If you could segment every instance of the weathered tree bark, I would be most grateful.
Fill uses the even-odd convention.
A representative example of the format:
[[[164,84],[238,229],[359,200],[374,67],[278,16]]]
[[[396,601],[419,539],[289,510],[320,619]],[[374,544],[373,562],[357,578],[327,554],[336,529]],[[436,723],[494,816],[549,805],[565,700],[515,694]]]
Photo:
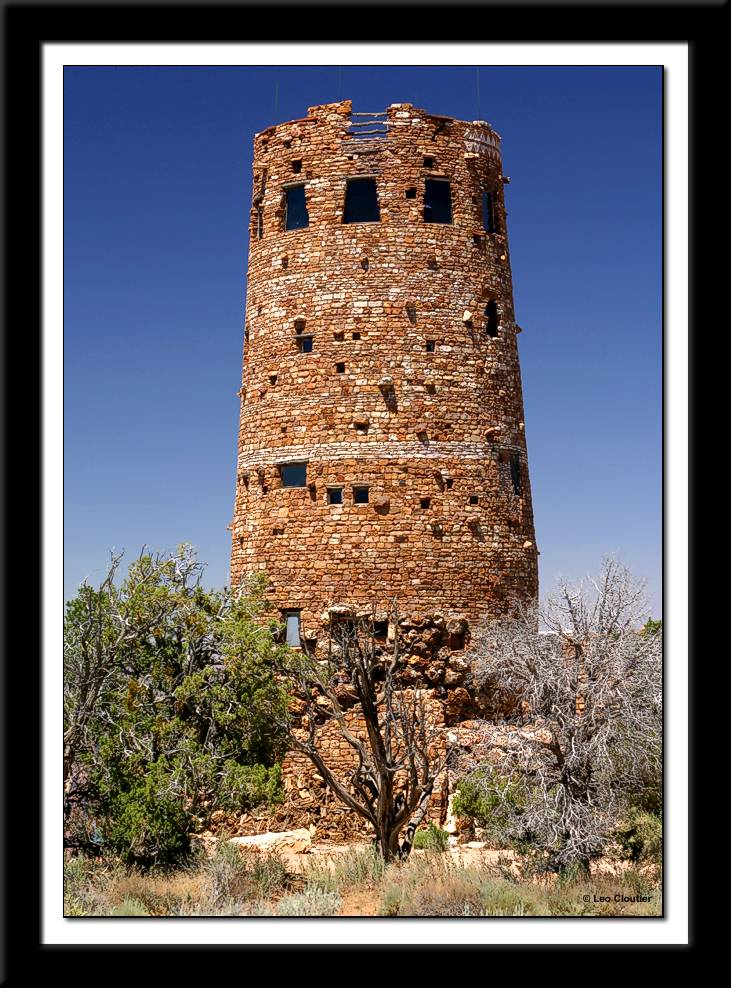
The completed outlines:
[[[337,799],[371,824],[377,846],[386,861],[409,856],[415,831],[425,816],[436,778],[445,766],[449,752],[447,748],[438,754],[438,729],[430,720],[423,691],[400,689],[396,681],[401,662],[398,610],[393,602],[389,618],[394,631],[390,653],[383,658],[378,653],[372,613],[357,613],[354,608],[339,608],[330,628],[329,661],[321,665],[311,655],[297,656],[279,670],[294,686],[297,698],[304,703],[304,713],[299,723],[288,722],[293,747],[308,756]],[[349,779],[341,779],[322,757],[320,727],[334,722],[359,759]],[[353,734],[336,691],[346,677],[357,697],[366,732],[365,740]]]

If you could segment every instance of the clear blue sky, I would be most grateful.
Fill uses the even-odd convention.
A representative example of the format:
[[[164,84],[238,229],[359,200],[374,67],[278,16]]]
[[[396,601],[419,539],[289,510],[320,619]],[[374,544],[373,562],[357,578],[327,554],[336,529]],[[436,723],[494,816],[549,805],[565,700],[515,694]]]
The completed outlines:
[[[381,110],[393,102],[411,102],[434,113],[489,121],[502,136],[510,244],[526,412],[526,429],[543,591],[561,574],[574,578],[596,570],[603,554],[615,551],[650,586],[655,614],[659,614],[661,579],[661,69],[657,67],[480,67],[478,92],[475,68],[345,67],[65,68],[65,228],[65,594],[70,597],[83,579],[100,580],[112,545],[134,555],[143,544],[160,549],[191,541],[208,564],[209,585],[228,581],[229,524],[233,509],[253,134],[276,122],[305,115],[309,106],[351,97],[355,110]]]

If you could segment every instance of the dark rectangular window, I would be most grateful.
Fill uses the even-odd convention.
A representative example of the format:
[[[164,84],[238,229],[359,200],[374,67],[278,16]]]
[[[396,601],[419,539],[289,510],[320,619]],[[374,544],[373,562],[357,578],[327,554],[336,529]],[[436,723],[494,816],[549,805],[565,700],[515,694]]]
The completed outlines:
[[[280,464],[279,469],[282,483],[282,487],[306,487],[307,462],[296,462],[296,463]]]
[[[369,487],[364,486],[353,487],[353,504],[363,504],[369,502]]]
[[[450,183],[446,181],[426,179],[425,184],[424,215],[425,222],[429,223],[452,224],[452,209]]]
[[[415,199],[417,191],[415,187],[410,187],[406,189],[405,198],[410,199]]]
[[[310,353],[313,349],[313,336],[300,336],[302,337],[297,337],[295,341],[300,353]]]
[[[256,239],[262,239],[264,233],[263,212],[260,206],[256,211]]]
[[[426,340],[425,346],[426,352],[432,353],[435,352],[435,340]]]
[[[343,362],[337,362],[335,366],[336,372],[340,374],[345,373],[346,367],[345,363]]]
[[[291,162],[292,168],[293,173],[300,173],[302,170],[302,159],[296,159]]]
[[[285,226],[285,230],[291,230],[308,227],[309,225],[309,219],[306,202],[304,185],[297,185],[286,189]]]
[[[347,179],[345,205],[343,219],[343,223],[380,222],[380,213],[377,194],[376,181],[372,178]]]
[[[373,632],[374,638],[381,640],[386,640],[388,633],[388,620],[376,620],[373,624]]]
[[[472,505],[476,505],[479,503],[479,499],[478,495],[470,495],[469,500],[469,504]]]
[[[490,300],[485,309],[485,331],[488,337],[494,338],[498,336],[499,330],[499,315],[496,300]]]
[[[424,168],[428,168],[429,169],[434,168],[435,164],[435,159],[430,156],[425,156],[423,159],[423,164]]]
[[[285,640],[287,645],[296,647],[300,647],[300,634],[301,610],[287,610],[282,612],[283,619],[286,629],[286,635]]]
[[[496,232],[495,200],[493,192],[487,191],[482,195],[483,218],[483,226],[486,232],[492,233]]]
[[[343,502],[343,487],[333,487],[327,489],[327,503],[330,504],[341,505]]]
[[[512,455],[510,459],[510,472],[513,489],[513,493],[519,497],[522,493],[522,483],[520,457],[517,455]]]

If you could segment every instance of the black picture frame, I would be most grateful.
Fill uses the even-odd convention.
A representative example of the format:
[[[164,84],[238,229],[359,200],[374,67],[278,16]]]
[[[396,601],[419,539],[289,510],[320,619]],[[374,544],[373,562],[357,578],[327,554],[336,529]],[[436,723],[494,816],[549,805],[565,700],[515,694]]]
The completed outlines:
[[[367,5],[254,4],[3,3],[5,264],[3,349],[5,378],[3,413],[4,462],[3,607],[4,656],[2,693],[6,706],[2,756],[4,768],[2,910],[5,951],[3,977],[13,985],[38,977],[72,977],[76,984],[97,982],[116,967],[135,978],[158,960],[169,978],[180,954],[186,978],[210,977],[210,951],[267,953],[291,960],[304,949],[344,950],[345,946],[273,947],[58,946],[43,945],[40,918],[42,858],[40,843],[42,714],[40,700],[42,635],[58,633],[56,628],[41,628],[41,553],[44,534],[41,524],[41,249],[41,52],[44,42],[87,42],[350,41],[356,27],[361,41],[392,42],[396,63],[400,46],[416,41],[623,42],[676,42],[689,44],[691,79],[691,380],[701,361],[702,346],[720,317],[707,312],[721,283],[721,253],[711,249],[726,203],[719,129],[728,10],[726,3],[498,3]],[[691,830],[691,923],[689,947],[615,946],[633,952],[665,949],[683,953],[703,945],[695,884],[698,819]],[[445,949],[539,952],[602,948],[589,946],[536,945],[468,947],[438,944],[404,949],[432,952]],[[692,389],[690,477],[699,463],[698,424],[709,416],[697,390]],[[695,806],[699,744],[692,749],[691,806]],[[691,705],[697,701],[699,670],[691,657]],[[694,631],[698,624],[696,598],[691,592],[690,615]],[[691,576],[696,558],[695,538],[691,539]],[[692,732],[701,718],[696,707],[690,723]],[[703,399],[708,402],[713,388],[704,381]],[[396,949],[376,944],[369,949]]]

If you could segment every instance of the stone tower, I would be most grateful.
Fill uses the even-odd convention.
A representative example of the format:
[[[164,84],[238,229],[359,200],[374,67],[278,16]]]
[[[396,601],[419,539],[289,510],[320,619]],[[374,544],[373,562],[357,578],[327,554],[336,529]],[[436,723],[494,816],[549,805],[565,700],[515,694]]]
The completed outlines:
[[[525,442],[523,406],[504,204],[500,138],[485,121],[463,122],[397,103],[380,113],[356,115],[347,101],[309,108],[307,117],[271,127],[255,136],[245,334],[231,574],[234,585],[251,572],[266,570],[271,600],[287,621],[289,641],[316,640],[327,607],[345,602],[382,609],[396,597],[401,614],[439,614],[456,629],[500,612],[515,594],[527,600],[537,595],[537,560]]]

